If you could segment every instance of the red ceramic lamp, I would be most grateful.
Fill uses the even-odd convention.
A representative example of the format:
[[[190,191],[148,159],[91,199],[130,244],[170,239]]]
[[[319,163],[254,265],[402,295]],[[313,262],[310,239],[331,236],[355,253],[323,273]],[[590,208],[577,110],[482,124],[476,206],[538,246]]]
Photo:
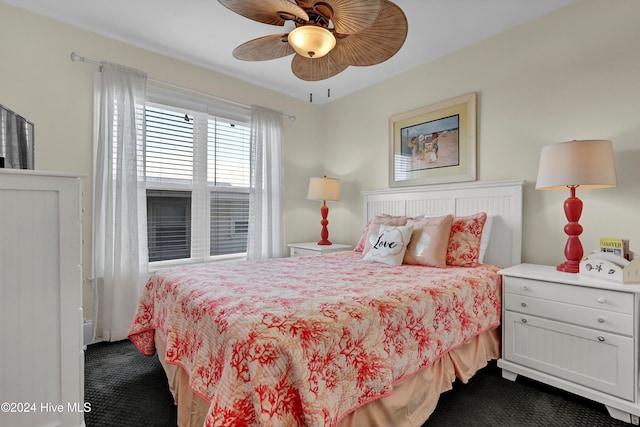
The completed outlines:
[[[329,234],[327,226],[329,224],[327,219],[329,210],[326,201],[338,201],[340,198],[340,191],[339,180],[334,178],[328,178],[325,176],[321,178],[310,178],[308,193],[308,199],[311,200],[323,201],[323,205],[321,209],[322,220],[321,221],[322,228],[321,233],[321,239],[318,243],[318,245],[329,245],[333,244],[328,239]]]
[[[563,228],[568,237],[564,251],[566,261],[556,267],[560,271],[577,273],[584,253],[579,237],[584,229],[579,223],[584,203],[576,196],[576,189],[594,189],[615,187],[617,183],[614,155],[611,141],[603,140],[575,140],[543,147],[540,159],[536,188],[540,190],[570,190],[570,197],[565,200],[564,209],[568,224]]]

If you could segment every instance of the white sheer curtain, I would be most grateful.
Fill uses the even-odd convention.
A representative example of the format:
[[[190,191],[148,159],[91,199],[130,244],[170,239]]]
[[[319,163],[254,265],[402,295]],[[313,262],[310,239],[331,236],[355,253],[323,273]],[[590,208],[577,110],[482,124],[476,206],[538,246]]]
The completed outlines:
[[[286,256],[286,249],[284,227],[283,163],[282,154],[282,125],[283,117],[282,113],[264,107],[253,105],[251,111],[252,180],[251,184],[249,227],[247,247],[247,258],[251,260],[282,257]]]
[[[145,73],[118,65],[103,62],[101,66],[98,121],[98,136],[94,170],[94,248],[93,252],[94,278],[94,291],[97,290],[97,300],[94,309],[94,337],[98,336],[107,341],[114,341],[126,338],[139,298],[141,287],[147,275],[146,199],[144,177],[144,111],[147,77]]]

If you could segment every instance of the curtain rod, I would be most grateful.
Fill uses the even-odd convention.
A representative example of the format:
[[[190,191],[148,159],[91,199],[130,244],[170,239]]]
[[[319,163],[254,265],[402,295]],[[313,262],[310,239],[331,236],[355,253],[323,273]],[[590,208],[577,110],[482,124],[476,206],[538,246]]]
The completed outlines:
[[[210,94],[208,93],[192,89],[164,81],[149,77],[148,80],[161,85],[202,96],[207,97],[244,108],[249,109],[252,108],[248,105]],[[73,52],[72,52],[70,56],[71,61],[77,62],[75,61],[83,62],[95,65],[99,67],[101,66],[100,62],[83,57]],[[291,121],[296,121],[296,115],[288,115],[283,113],[283,117],[287,118]]]

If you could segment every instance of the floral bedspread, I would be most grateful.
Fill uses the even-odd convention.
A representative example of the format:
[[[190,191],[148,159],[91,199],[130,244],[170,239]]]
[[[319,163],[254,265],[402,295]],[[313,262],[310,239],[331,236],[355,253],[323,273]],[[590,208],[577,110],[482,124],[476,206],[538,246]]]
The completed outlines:
[[[362,261],[360,252],[340,252],[326,255],[260,261],[205,264],[163,270],[154,274],[146,285],[128,335],[144,355],[154,355],[154,330],[158,331],[166,344],[166,362],[182,366],[190,374],[190,387],[210,404],[206,426],[336,426],[343,417],[363,404],[391,393],[394,384],[428,366],[444,353],[461,345],[472,337],[498,325],[500,320],[500,288],[499,267],[484,265],[474,268],[451,267],[443,269],[406,265],[395,267]]]

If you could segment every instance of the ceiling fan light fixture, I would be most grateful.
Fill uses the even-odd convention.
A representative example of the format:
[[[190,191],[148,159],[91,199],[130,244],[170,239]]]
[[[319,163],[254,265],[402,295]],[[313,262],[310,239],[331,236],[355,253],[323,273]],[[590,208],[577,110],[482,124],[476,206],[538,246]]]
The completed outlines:
[[[288,38],[288,42],[298,54],[307,58],[319,58],[324,56],[330,52],[336,45],[336,40],[333,34],[325,28],[313,25],[304,25],[296,28],[289,33]]]
[[[296,26],[287,34],[273,34],[251,40],[236,47],[233,51],[234,58],[246,61],[261,61],[281,58],[294,54],[291,63],[291,70],[296,77],[305,81],[315,81],[324,80],[339,74],[350,66],[372,66],[388,60],[398,52],[403,45],[407,36],[408,26],[404,12],[392,0],[219,0],[220,3],[235,13],[258,22],[281,26],[288,23]]]

